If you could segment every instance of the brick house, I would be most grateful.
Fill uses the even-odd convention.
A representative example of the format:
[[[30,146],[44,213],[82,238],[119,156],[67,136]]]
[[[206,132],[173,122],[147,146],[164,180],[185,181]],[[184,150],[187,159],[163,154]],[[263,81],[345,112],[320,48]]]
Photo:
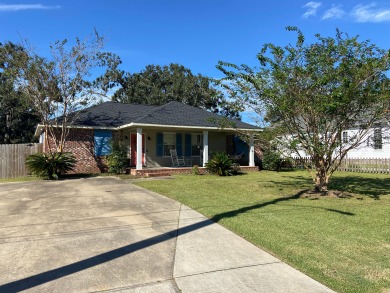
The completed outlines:
[[[65,146],[65,151],[73,153],[77,157],[76,173],[94,173],[106,171],[105,159],[110,153],[110,139],[115,138],[123,140],[128,146],[128,157],[129,165],[137,170],[145,168],[160,168],[172,166],[170,150],[174,148],[179,156],[185,156],[187,166],[198,165],[203,166],[208,160],[211,152],[226,152],[230,154],[244,153],[243,160],[247,166],[255,167],[255,154],[253,142],[253,134],[262,130],[258,127],[236,120],[229,120],[234,127],[221,129],[218,122],[221,116],[196,107],[177,102],[171,102],[161,106],[147,105],[126,104],[115,102],[107,102],[85,109],[78,113],[69,130],[69,134]],[[36,130],[36,134],[44,145],[44,151],[47,151],[50,136],[43,132],[43,126],[39,124]],[[237,130],[249,133],[252,138],[248,146],[235,136]]]

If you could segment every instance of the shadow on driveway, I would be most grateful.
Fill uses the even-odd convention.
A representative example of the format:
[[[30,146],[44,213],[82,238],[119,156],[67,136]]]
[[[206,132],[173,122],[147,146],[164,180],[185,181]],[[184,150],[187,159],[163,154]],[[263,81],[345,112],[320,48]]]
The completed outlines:
[[[156,236],[131,244],[73,263],[68,265],[57,268],[44,272],[22,279],[2,285],[0,285],[0,292],[18,292],[32,288],[81,271],[113,260],[151,246],[158,244],[176,237],[205,227],[220,221],[221,219],[225,218],[234,217],[245,212],[281,202],[299,198],[307,190],[304,190],[292,196],[280,198],[267,202],[238,209],[216,215],[210,219],[203,220],[203,221]],[[329,211],[351,216],[352,214],[337,210],[329,209],[324,209]]]

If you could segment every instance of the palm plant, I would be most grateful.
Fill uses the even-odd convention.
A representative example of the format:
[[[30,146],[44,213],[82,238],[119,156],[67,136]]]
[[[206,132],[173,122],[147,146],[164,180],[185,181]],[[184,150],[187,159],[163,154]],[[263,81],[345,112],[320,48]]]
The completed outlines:
[[[34,154],[29,156],[26,160],[26,164],[31,173],[37,176],[49,179],[57,179],[65,173],[70,171],[74,168],[76,163],[76,159],[74,155],[70,153],[43,153],[39,154]]]
[[[206,163],[206,169],[212,174],[223,176],[233,175],[233,167],[232,169],[233,162],[227,155],[226,153],[221,152],[214,154],[214,155],[209,162]]]

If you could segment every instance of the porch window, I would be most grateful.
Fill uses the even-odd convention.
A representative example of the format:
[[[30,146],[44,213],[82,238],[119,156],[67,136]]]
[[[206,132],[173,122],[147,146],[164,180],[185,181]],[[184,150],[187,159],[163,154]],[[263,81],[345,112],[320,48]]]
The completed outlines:
[[[170,150],[172,150],[176,149],[176,135],[173,133],[164,133],[163,138],[163,156],[170,156]]]
[[[203,135],[201,134],[192,134],[191,137],[191,155],[194,156],[200,156],[200,151],[202,150],[203,146]]]

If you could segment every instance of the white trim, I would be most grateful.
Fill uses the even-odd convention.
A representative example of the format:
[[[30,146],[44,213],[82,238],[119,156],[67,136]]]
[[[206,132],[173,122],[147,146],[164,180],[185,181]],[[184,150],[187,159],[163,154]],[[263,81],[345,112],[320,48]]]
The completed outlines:
[[[142,158],[143,154],[142,149],[142,128],[137,128],[136,143],[136,149],[137,153],[136,160],[136,170],[142,170]]]
[[[205,165],[208,161],[209,158],[208,157],[209,148],[208,141],[208,131],[203,131],[203,167],[205,167]]]
[[[146,127],[165,128],[169,128],[178,129],[176,128],[183,129],[195,129],[200,130],[200,131],[204,129],[211,130],[225,130],[234,131],[238,130],[243,131],[255,131],[259,132],[264,130],[262,128],[257,129],[241,128],[229,128],[211,127],[195,126],[175,125],[171,125],[151,124],[133,123],[129,123],[131,124],[128,124],[117,127],[117,129],[119,129],[131,127]]]
[[[254,137],[252,133],[250,137],[249,148],[249,166],[251,167],[255,166],[254,153]]]

